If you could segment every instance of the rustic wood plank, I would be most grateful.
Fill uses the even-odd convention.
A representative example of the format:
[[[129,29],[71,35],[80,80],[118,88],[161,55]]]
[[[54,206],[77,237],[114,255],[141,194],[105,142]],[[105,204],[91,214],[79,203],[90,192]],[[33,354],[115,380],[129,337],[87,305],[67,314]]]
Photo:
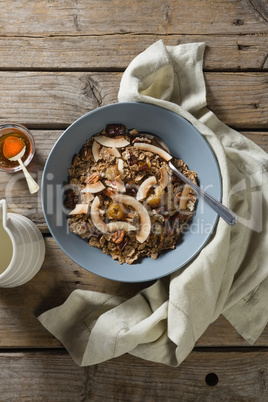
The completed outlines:
[[[17,288],[1,289],[0,308],[0,348],[57,348],[62,346],[49,332],[44,329],[37,319],[38,315],[47,310],[63,303],[74,289],[91,290],[127,298],[134,296],[140,290],[149,286],[152,282],[131,284],[108,280],[95,275],[80,267],[64,254],[54,240],[48,236],[46,240],[46,258],[40,271],[30,282]],[[221,317],[212,324],[198,341],[196,346],[203,347],[236,346],[244,346],[248,345],[227,321],[224,317]],[[268,326],[256,342],[255,346],[268,346]]]
[[[63,129],[83,114],[101,105],[116,102],[121,73],[135,56],[159,38],[169,45],[205,40],[207,44],[204,64],[209,106],[225,123],[241,131],[264,149],[268,151],[267,112],[267,59],[268,12],[266,0],[155,0],[151,2],[144,0],[133,2],[88,0],[12,1],[0,0],[0,55],[1,121],[15,120],[23,123],[33,129],[37,144],[37,152],[29,169],[40,183],[44,164],[49,151]],[[203,401],[266,401],[268,397],[267,381],[268,363],[268,325],[254,347],[248,348],[246,343],[222,316],[212,324],[198,341],[197,346],[180,367],[174,369],[169,367],[144,361],[128,355],[89,368],[78,368],[57,340],[44,329],[36,318],[38,314],[63,302],[74,289],[92,290],[110,293],[129,298],[147,284],[124,284],[101,278],[79,267],[63,253],[52,238],[46,236],[47,253],[43,267],[34,279],[25,285],[14,289],[1,289],[0,306],[0,348],[6,349],[0,351],[0,400],[7,401],[137,401],[188,400]],[[40,201],[40,193],[30,197],[22,174],[8,175],[0,174],[0,198],[7,197],[9,210],[26,215],[47,232]]]
[[[267,45],[267,34],[251,35],[223,35],[219,36],[203,35],[142,35],[142,41],[140,35],[116,35],[90,36],[55,36],[33,37],[0,37],[1,70],[5,69],[18,70],[36,70],[40,69],[55,70],[105,70],[116,71],[125,69],[132,59],[138,54],[157,41],[162,39],[166,45],[174,46],[178,44],[193,42],[206,42],[204,65],[206,71],[213,70],[268,70]]]
[[[122,73],[54,72],[0,72],[0,81],[2,108],[1,112],[0,123],[8,120],[23,122],[27,127],[46,128],[64,128],[82,115],[100,106],[116,102]],[[218,118],[227,124],[238,129],[256,129],[267,128],[268,104],[267,81],[268,73],[221,73],[207,72],[205,76],[207,88],[207,101],[209,108],[217,114]]]
[[[2,32],[6,35],[38,35],[45,33],[49,35],[87,35],[92,34],[96,35],[134,33],[144,34],[149,33],[170,34],[181,33],[186,34],[190,33],[194,34],[205,33],[213,34],[222,33],[252,33],[267,32],[267,6],[264,1],[232,0],[219,1],[209,0],[201,2],[197,0],[165,0],[155,0],[151,2],[140,0],[136,2],[124,2],[116,0],[101,2],[97,0],[81,0],[77,1],[67,0],[63,2],[39,0],[38,2],[27,2],[23,0],[16,0],[16,8],[13,3],[0,0],[1,11],[1,22]]]
[[[201,347],[225,347],[225,345],[229,347],[238,347],[242,346],[246,347],[248,344],[237,332],[231,324],[221,315],[217,320],[210,325],[202,336],[196,341],[196,346]],[[268,326],[267,326],[254,345],[255,346],[268,346]]]
[[[245,73],[237,73],[233,74],[229,73],[208,73],[204,75],[207,83],[207,103],[209,108],[225,123],[236,128],[256,128],[259,123],[259,128],[263,128],[267,129],[268,113],[267,79],[266,74],[258,73],[247,74]],[[247,117],[243,116],[242,108],[244,107],[247,111]],[[255,115],[255,111],[260,112]],[[224,85],[220,84],[224,81]],[[257,118],[258,122],[255,119]]]
[[[247,131],[249,132],[242,131],[241,133],[252,141],[256,143],[258,145],[264,150],[268,153],[268,132],[257,132]]]
[[[96,402],[111,401],[169,401],[178,400],[182,402],[192,400],[205,402],[226,401],[246,401],[263,402],[267,400],[267,388],[268,352],[267,348],[239,351],[234,350],[218,351],[193,351],[179,367],[173,368],[163,365],[149,362],[127,355],[112,360],[98,365],[81,368],[76,365],[66,353],[57,351],[49,351],[45,354],[38,352],[0,352],[1,369],[0,373],[1,389],[1,401],[63,401],[67,402],[80,401],[92,401]]]
[[[59,347],[60,343],[45,330],[37,319],[37,316],[43,312],[64,302],[73,290],[78,289],[97,291],[116,295],[128,298],[135,295],[137,291],[149,285],[149,283],[135,284],[124,284],[106,279],[93,274],[82,268],[75,263],[61,251],[55,241],[50,237],[45,239],[46,243],[46,255],[44,263],[40,271],[30,282],[17,288],[1,289],[0,308],[0,348],[15,348],[13,347],[26,348]]]
[[[8,174],[1,172],[0,179],[0,190],[1,198],[6,198],[9,212],[19,213],[28,217],[35,223],[36,223],[43,233],[48,233],[48,229],[43,215],[41,201],[41,196],[40,191],[36,194],[30,195],[25,180],[23,173],[19,172],[13,175]],[[28,169],[32,175],[38,182],[41,185],[42,174],[45,163],[50,151],[57,140],[63,132],[63,130],[32,130],[36,144],[36,154]],[[242,131],[242,134],[252,140],[267,152],[268,152],[268,132],[262,131],[258,132],[250,131]]]
[[[17,353],[12,352],[8,353],[0,353],[0,363],[1,365],[0,378],[1,383],[0,387],[1,391],[0,401],[33,401],[37,402],[52,401],[82,401],[85,395],[86,383],[85,369],[82,369],[75,365],[71,359],[66,353],[60,352],[35,353],[23,352]]]

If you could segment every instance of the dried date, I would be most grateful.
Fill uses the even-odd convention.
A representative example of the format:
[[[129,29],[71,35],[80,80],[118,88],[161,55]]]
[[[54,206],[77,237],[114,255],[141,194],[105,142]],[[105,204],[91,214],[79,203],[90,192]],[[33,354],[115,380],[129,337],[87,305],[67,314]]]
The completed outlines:
[[[111,137],[120,136],[124,136],[126,133],[126,127],[124,125],[120,124],[108,124],[106,127],[106,131],[107,135]]]

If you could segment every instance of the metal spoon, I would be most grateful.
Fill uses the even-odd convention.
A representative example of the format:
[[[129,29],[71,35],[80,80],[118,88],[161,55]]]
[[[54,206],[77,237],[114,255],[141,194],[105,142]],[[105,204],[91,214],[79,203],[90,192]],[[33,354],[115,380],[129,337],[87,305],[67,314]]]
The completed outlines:
[[[10,161],[18,161],[22,169],[26,179],[29,189],[30,193],[32,194],[38,191],[39,190],[39,186],[32,177],[26,168],[21,159],[24,155],[26,150],[26,146],[24,146],[24,148],[16,155],[14,157],[8,158]]]
[[[225,206],[216,200],[211,196],[190,180],[185,176],[173,165],[171,161],[168,162],[170,168],[178,177],[186,183],[217,213],[226,222],[230,225],[233,225],[237,223],[238,219],[237,215]],[[139,137],[141,136],[147,138],[152,141],[156,143],[171,155],[169,149],[165,143],[161,139],[155,135],[142,132],[140,132],[134,136]]]

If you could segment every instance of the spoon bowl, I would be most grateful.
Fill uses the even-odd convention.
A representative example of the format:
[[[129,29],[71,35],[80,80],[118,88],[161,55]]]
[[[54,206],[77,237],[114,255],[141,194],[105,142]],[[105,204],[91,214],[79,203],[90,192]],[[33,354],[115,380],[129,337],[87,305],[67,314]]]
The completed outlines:
[[[16,155],[13,157],[7,158],[11,161],[19,161],[19,159],[21,159],[24,155],[26,150],[26,146],[24,146],[20,152]]]
[[[26,168],[21,159],[24,155],[26,150],[26,146],[24,146],[22,150],[16,155],[14,157],[8,158],[11,161],[17,161],[21,167],[26,179],[30,193],[32,194],[38,191],[39,190],[39,186],[32,177]]]
[[[171,160],[168,160],[167,162],[172,171],[183,181],[189,185],[213,210],[227,223],[230,225],[233,225],[237,223],[238,219],[237,215],[232,211],[228,208],[219,202],[193,182],[181,173],[172,163],[172,156],[168,147],[159,137],[151,133],[145,132],[139,132],[138,134],[134,134],[135,137],[142,137],[147,139],[153,142],[159,146],[171,156]]]

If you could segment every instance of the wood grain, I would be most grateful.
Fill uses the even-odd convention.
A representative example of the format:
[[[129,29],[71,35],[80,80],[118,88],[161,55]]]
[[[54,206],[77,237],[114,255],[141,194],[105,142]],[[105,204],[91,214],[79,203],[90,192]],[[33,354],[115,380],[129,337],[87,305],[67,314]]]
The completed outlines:
[[[198,42],[206,42],[206,48],[204,62],[204,70],[231,71],[268,70],[268,52],[267,48],[268,34],[259,34],[256,41],[255,35],[186,35],[142,35],[142,41],[140,35],[131,34],[119,35],[120,34],[98,36],[92,35],[82,36],[47,36],[42,33],[43,37],[12,37],[0,36],[1,70],[38,70],[69,71],[73,70],[84,71],[123,71],[128,65],[132,59],[149,46],[161,39],[166,45],[175,46],[179,44]]]
[[[194,42],[206,42],[204,65],[208,106],[223,121],[268,151],[268,97],[267,93],[268,71],[268,8],[266,0],[143,0],[123,2],[119,0],[41,0],[37,1],[17,0],[0,0],[0,73],[1,105],[0,122],[11,120],[23,123],[33,131],[37,152],[28,170],[41,184],[42,171],[50,150],[65,128],[80,116],[100,106],[116,102],[122,73],[133,58],[157,40],[162,39],[166,45]],[[223,316],[212,323],[196,343],[196,347],[179,368],[173,368],[141,360],[128,355],[91,367],[81,368],[76,365],[57,339],[45,330],[36,318],[39,314],[64,302],[74,289],[100,291],[128,298],[151,283],[128,284],[107,280],[84,270],[67,257],[48,233],[42,210],[40,194],[29,195],[23,174],[8,175],[0,172],[0,198],[6,198],[9,211],[23,214],[35,222],[44,233],[46,245],[46,257],[40,272],[28,283],[16,289],[0,289],[0,401],[70,402],[77,401],[146,401],[249,402],[268,401],[268,326],[254,345],[250,348]]]
[[[267,7],[264,1],[260,2],[264,11],[262,12],[250,0],[230,0],[220,1],[208,0],[200,2],[199,0],[154,0],[150,2],[143,0],[135,2],[117,0],[91,1],[83,0],[75,1],[71,0],[61,1],[49,1],[41,0],[37,2],[20,0],[16,0],[16,7],[13,7],[13,1],[0,0],[2,32],[6,35],[33,36],[40,35],[77,35],[82,36],[92,34],[96,35],[131,34],[135,33],[144,34],[163,34],[167,35],[179,33],[184,34],[200,34],[200,32],[210,34],[218,34],[263,33],[268,31],[266,15]]]
[[[242,131],[241,133],[249,139],[254,142],[258,145],[264,150],[268,153],[268,133],[266,132],[259,132],[247,131],[249,132]]]
[[[0,348],[58,348],[62,345],[48,332],[42,326],[37,319],[37,316],[47,310],[63,303],[74,289],[97,291],[125,298],[131,298],[140,290],[149,286],[153,282],[131,284],[108,280],[93,274],[82,268],[72,261],[59,247],[52,237],[46,237],[46,258],[40,271],[30,282],[17,288],[9,289],[1,289],[0,308]],[[204,335],[197,341],[197,346],[201,347],[238,346],[244,346],[248,345],[222,315],[215,323],[211,324]],[[268,326],[256,343],[255,346],[268,346]]]
[[[66,402],[81,401],[93,401],[97,402],[110,401],[177,401],[188,401],[213,402],[217,401],[232,402],[236,401],[263,402],[267,400],[267,389],[268,349],[246,350],[238,352],[233,350],[193,351],[183,363],[177,368],[168,367],[160,364],[152,363],[127,355],[96,365],[84,368],[78,367],[65,352],[57,351],[48,351],[44,353],[27,351],[0,353],[1,369],[0,373],[1,389],[1,401],[62,401]]]
[[[122,73],[118,73],[54,72],[0,72],[0,81],[2,106],[0,122],[11,121],[18,121],[31,128],[65,128],[82,115],[100,106],[116,102]],[[267,88],[268,73],[208,73],[204,74],[207,87],[207,102],[210,109],[225,123],[238,129],[248,128],[253,129],[267,128],[268,93]]]

